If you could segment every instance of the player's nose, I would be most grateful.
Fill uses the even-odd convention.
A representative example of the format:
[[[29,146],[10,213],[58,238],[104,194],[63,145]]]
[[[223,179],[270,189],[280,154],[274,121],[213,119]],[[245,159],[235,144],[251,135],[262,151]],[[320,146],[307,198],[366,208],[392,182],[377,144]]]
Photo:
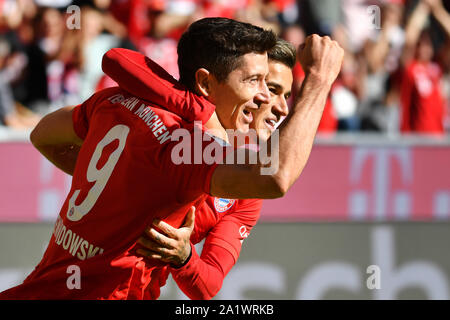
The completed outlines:
[[[260,104],[266,104],[270,102],[270,92],[265,81],[262,81],[257,94],[255,97],[259,105]]]
[[[272,113],[273,113],[277,116],[278,122],[282,117],[286,117],[288,115],[289,111],[288,105],[286,100],[284,96],[278,99],[277,103],[275,103],[272,107]]]

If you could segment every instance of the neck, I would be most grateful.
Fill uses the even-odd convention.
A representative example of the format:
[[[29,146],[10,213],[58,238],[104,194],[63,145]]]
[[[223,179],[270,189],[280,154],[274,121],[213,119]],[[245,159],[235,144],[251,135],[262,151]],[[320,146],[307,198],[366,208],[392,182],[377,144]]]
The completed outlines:
[[[227,142],[229,142],[228,137],[224,128],[220,122],[217,116],[216,112],[214,112],[210,118],[204,125],[205,129],[206,128],[208,133],[217,137]]]

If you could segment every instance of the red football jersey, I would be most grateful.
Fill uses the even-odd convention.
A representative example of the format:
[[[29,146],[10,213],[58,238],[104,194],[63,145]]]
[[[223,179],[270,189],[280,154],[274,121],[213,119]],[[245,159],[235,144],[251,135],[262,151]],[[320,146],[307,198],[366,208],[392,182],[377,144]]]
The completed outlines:
[[[434,63],[423,64],[414,60],[406,69],[403,75],[401,87],[401,99],[402,113],[401,132],[408,132],[435,133],[444,133],[443,123],[445,114],[445,105],[440,86],[441,74],[439,66]]]
[[[178,142],[170,139],[174,130],[182,127],[192,132],[194,125],[186,122],[180,117],[166,110],[154,106],[116,87],[101,91],[73,110],[73,122],[75,131],[84,141],[77,160],[71,188],[58,217],[52,237],[42,260],[22,284],[0,294],[2,299],[142,299],[146,287],[153,277],[156,267],[162,265],[154,261],[146,261],[134,254],[136,241],[143,234],[146,227],[157,217],[176,227],[180,227],[191,205],[197,206],[204,201],[209,191],[209,183],[216,164],[175,164],[171,157],[171,151]],[[69,285],[74,266],[78,267],[80,278],[78,286]],[[213,140],[203,144],[217,143]]]
[[[206,238],[202,253],[200,258],[192,245],[192,256],[186,265],[178,269],[171,268],[166,266],[155,269],[151,281],[147,287],[145,297],[147,299],[157,299],[160,294],[160,287],[164,286],[170,271],[179,286],[187,296],[193,299],[210,299],[219,290],[226,275],[237,261],[243,239],[247,237],[251,229],[257,222],[262,203],[260,199],[232,200],[209,197],[201,206],[197,207],[194,230],[191,236],[191,243],[195,244]],[[199,105],[203,103],[197,95],[184,93],[179,94],[177,89],[183,86],[149,58],[137,52],[124,49],[111,49],[103,58],[103,71],[117,81],[121,87],[137,95],[145,97],[149,94],[152,101],[161,100],[165,106],[173,108],[174,112],[186,114],[186,110],[193,109],[191,105],[196,101]],[[203,114],[198,106],[194,110],[198,115]],[[164,90],[161,90],[161,82]],[[177,107],[182,109],[177,111]]]
[[[182,291],[191,299],[211,299],[219,290],[225,277],[237,261],[239,256],[243,240],[248,237],[252,229],[258,221],[262,203],[261,199],[224,199],[209,196],[206,201],[196,209],[194,230],[191,236],[191,244],[192,254],[188,262],[181,268],[162,267],[157,269],[158,277],[154,277],[146,290],[145,299],[157,299],[160,294],[160,287],[164,286],[170,272]],[[197,255],[194,245],[202,241],[205,238],[201,256]]]

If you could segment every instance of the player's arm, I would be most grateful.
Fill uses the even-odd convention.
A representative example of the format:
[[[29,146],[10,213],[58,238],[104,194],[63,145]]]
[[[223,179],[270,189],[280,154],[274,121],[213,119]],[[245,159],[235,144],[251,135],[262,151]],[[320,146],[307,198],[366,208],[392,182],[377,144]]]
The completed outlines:
[[[173,278],[184,293],[191,299],[207,300],[213,298],[221,288],[224,278],[235,264],[240,254],[242,243],[258,220],[261,207],[261,201],[248,200],[246,204],[241,206],[231,214],[225,215],[207,235],[201,256],[196,252],[194,245],[189,240],[190,232],[186,232],[186,226],[176,229],[167,224],[158,222],[155,226],[159,228],[161,232],[152,229],[145,238],[140,238],[140,244],[144,247],[136,251],[144,256],[170,263],[172,267],[170,268]],[[194,219],[190,210],[187,220],[192,228]]]
[[[300,175],[306,163],[311,151],[314,139],[323,111],[329,91],[341,68],[344,52],[337,43],[326,37],[321,37],[314,35],[307,38],[304,46],[299,51],[299,58],[306,75],[295,103],[289,114],[279,128],[279,142],[276,141],[276,133],[271,136],[266,146],[262,146],[269,155],[271,169],[261,161],[257,164],[221,164],[217,166],[212,175],[210,186],[210,194],[213,196],[229,198],[276,198],[284,195]],[[263,155],[260,150],[256,158],[263,159]]]
[[[188,263],[179,269],[171,268],[171,273],[174,280],[186,296],[193,300],[209,300],[216,296],[222,287],[223,281],[228,273],[236,263],[236,261],[229,251],[219,246],[209,244],[204,246],[201,256],[198,255],[193,244],[191,243],[192,253]]]
[[[219,222],[208,234],[205,241],[200,257],[195,250],[195,248],[191,243],[192,253],[190,259],[182,268],[170,268],[173,278],[181,290],[191,299],[200,299],[204,300],[213,298],[218,293],[222,286],[225,277],[236,263],[239,257],[242,245],[242,241],[246,238],[259,217],[260,205],[256,208],[242,207],[237,211],[223,217]]]
[[[105,53],[102,60],[102,68],[105,73],[118,83],[121,88],[136,96],[159,105],[180,116],[190,122],[197,120],[205,123],[209,120],[215,109],[213,105],[203,97],[191,92],[175,79],[160,66],[149,58],[138,52],[121,48],[114,48]]]
[[[407,22],[405,28],[405,43],[403,49],[401,60],[404,67],[414,58],[415,47],[418,41],[421,32],[425,26],[429,16],[430,12],[430,8],[424,0],[420,0],[410,15]]]
[[[72,112],[75,107],[73,106],[68,106],[55,111],[43,117],[30,134],[30,140],[36,149],[58,168],[71,175],[73,174],[78,153],[83,140],[78,137],[74,130],[72,118]]]
[[[442,27],[446,33],[449,38],[450,36],[450,14],[445,8],[443,4],[442,0],[425,0],[425,1],[429,6],[433,15]]]

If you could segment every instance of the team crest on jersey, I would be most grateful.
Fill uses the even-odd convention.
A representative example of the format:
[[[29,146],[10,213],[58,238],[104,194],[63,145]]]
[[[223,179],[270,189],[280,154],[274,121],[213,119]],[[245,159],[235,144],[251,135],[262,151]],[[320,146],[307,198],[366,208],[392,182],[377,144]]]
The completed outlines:
[[[235,201],[234,199],[216,198],[215,197],[214,204],[216,211],[221,213],[226,211],[228,210],[234,205]]]

